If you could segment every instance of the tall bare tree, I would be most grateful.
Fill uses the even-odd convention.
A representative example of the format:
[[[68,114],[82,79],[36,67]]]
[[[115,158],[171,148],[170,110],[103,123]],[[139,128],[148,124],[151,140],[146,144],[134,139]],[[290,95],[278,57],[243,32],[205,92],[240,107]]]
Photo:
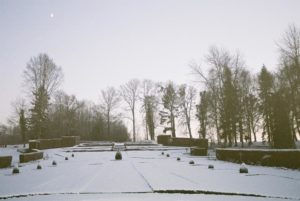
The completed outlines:
[[[178,90],[179,96],[179,100],[180,114],[182,122],[187,128],[189,135],[190,138],[193,138],[191,128],[191,124],[192,112],[195,105],[196,91],[196,90],[194,87],[183,84],[184,85],[179,86],[179,92]]]
[[[132,119],[133,133],[133,140],[135,143],[136,139],[136,127],[135,112],[136,106],[139,96],[139,87],[140,83],[139,80],[135,79],[132,79],[125,84],[120,87],[120,92],[121,96],[128,106],[130,110],[132,115]]]
[[[289,116],[291,123],[293,135],[294,139],[297,140],[296,133],[296,129],[300,136],[300,28],[294,25],[290,25],[285,33],[282,38],[282,39],[278,45],[280,52],[280,64],[279,75],[280,85],[281,89],[287,98],[288,100],[288,104],[290,108],[289,110],[291,111]]]
[[[53,60],[46,54],[40,54],[36,57],[31,58],[27,64],[26,68],[24,72],[24,80],[27,87],[28,87],[32,105],[31,111],[30,124],[32,133],[35,138],[45,137],[47,130],[46,131],[47,123],[47,116],[50,97],[53,93],[60,85],[63,79],[62,69],[55,64]]]
[[[106,118],[107,126],[107,135],[110,136],[110,133],[111,121],[113,117],[113,112],[119,104],[121,99],[118,93],[114,87],[108,87],[104,90],[101,90],[101,107],[103,110]]]

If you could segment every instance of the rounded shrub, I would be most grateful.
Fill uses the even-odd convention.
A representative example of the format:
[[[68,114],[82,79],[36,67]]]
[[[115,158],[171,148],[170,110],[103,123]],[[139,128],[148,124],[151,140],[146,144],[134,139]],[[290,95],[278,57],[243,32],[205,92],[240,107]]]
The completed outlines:
[[[20,171],[18,167],[14,167],[12,171],[13,174],[17,174],[21,172]]]
[[[73,152],[71,156],[74,157],[75,156]]]
[[[170,157],[170,155],[168,154],[166,154],[166,157]]]
[[[248,169],[244,163],[243,162],[239,170],[240,173],[248,173]]]
[[[39,170],[43,168],[42,167],[39,163],[37,166],[38,171]]]
[[[54,160],[52,163],[53,166],[56,166],[57,164],[58,163]]]
[[[210,164],[208,165],[208,169],[214,169],[214,165]]]
[[[115,160],[122,160],[122,155],[120,151],[117,151],[115,155]]]
[[[179,157],[177,157],[177,161],[180,161],[182,159]]]
[[[164,155],[164,152],[161,152],[161,155]]]
[[[68,157],[65,157],[65,160],[68,160]]]
[[[189,164],[195,164],[195,163],[192,159],[191,161],[190,159]]]

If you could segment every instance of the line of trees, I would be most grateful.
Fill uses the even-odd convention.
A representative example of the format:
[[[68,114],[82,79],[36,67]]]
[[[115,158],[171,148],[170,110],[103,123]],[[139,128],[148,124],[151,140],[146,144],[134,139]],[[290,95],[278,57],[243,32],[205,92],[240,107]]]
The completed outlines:
[[[233,54],[226,50],[212,47],[206,57],[206,62],[210,69],[207,74],[203,73],[200,66],[196,64],[191,65],[192,70],[205,84],[205,90],[200,93],[200,102],[197,107],[198,111],[197,116],[200,121],[200,131],[203,135],[208,128],[212,129],[216,133],[217,143],[224,143],[230,146],[237,145],[238,141],[243,145],[245,141],[251,143],[257,140],[257,134],[258,130],[262,130],[262,140],[268,142],[273,148],[290,148],[295,146],[295,142],[300,133],[300,62],[300,31],[292,24],[285,33],[282,40],[278,45],[280,51],[279,66],[277,71],[272,73],[264,65],[258,75],[251,75],[249,71],[245,68],[245,64],[239,53]]]
[[[32,58],[28,63],[24,72],[24,79],[30,95],[30,105],[20,104],[15,104],[18,128],[24,139],[29,137],[34,138],[43,138],[56,137],[62,135],[79,135],[84,139],[113,140],[128,140],[128,132],[123,119],[129,119],[132,124],[132,138],[135,142],[138,137],[145,136],[144,138],[154,140],[158,132],[170,133],[175,138],[177,134],[176,130],[179,126],[185,129],[187,134],[190,138],[194,137],[216,139],[217,143],[232,146],[242,145],[260,140],[258,136],[273,147],[278,148],[286,148],[293,147],[300,134],[300,31],[292,24],[285,33],[282,40],[277,44],[280,54],[278,70],[274,72],[268,71],[267,67],[263,66],[258,74],[254,75],[247,69],[244,61],[238,52],[233,54],[227,50],[214,47],[210,48],[205,58],[205,64],[209,68],[208,72],[203,72],[201,66],[195,63],[190,65],[193,72],[204,85],[204,90],[197,92],[195,87],[184,84],[178,85],[171,81],[163,83],[156,83],[150,80],[141,80],[133,79],[122,85],[118,89],[110,87],[100,91],[100,103],[96,104],[85,101],[80,101],[74,96],[58,90],[59,86],[63,79],[62,69],[56,65],[48,55],[42,54]],[[145,132],[139,133],[136,127],[138,118],[144,123]],[[193,133],[192,126],[196,119],[199,128],[197,133]],[[125,114],[121,112],[122,105],[126,107]]]

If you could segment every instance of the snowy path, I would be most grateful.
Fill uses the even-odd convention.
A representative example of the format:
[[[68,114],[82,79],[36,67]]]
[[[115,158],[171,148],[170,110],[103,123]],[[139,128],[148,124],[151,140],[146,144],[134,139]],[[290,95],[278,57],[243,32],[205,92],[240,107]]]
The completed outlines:
[[[172,200],[173,196],[183,198],[175,200],[225,200],[230,197],[228,200],[286,200],[283,198],[288,198],[288,200],[300,200],[300,171],[254,166],[248,166],[249,170],[249,174],[238,174],[239,165],[221,161],[209,160],[205,157],[196,157],[188,155],[185,149],[169,150],[165,151],[165,155],[161,155],[161,151],[123,151],[123,160],[119,161],[114,161],[114,156],[115,152],[80,152],[76,153],[74,158],[67,152],[63,149],[45,150],[49,158],[39,162],[43,168],[42,170],[36,170],[37,162],[27,163],[20,167],[21,174],[15,175],[11,175],[11,168],[7,169],[0,169],[0,198],[19,195],[24,195],[35,194],[31,197],[17,198],[15,200],[34,200],[43,199],[65,200],[66,197],[77,197],[70,200],[82,200],[84,196],[92,200],[104,200],[110,197],[114,200],[140,200],[142,194],[143,200],[158,199],[159,195],[164,200]],[[196,193],[191,195],[183,194],[168,194],[165,192],[174,193],[184,192]],[[207,168],[208,164],[213,164],[215,168],[212,170]],[[53,160],[56,160],[58,164],[56,167],[51,165]],[[187,162],[194,160],[196,165],[191,165]],[[177,156],[181,158],[181,162],[176,160]],[[166,153],[170,153],[170,157],[166,157]],[[69,156],[69,160],[65,160],[65,156]],[[46,196],[37,194],[50,194]]]

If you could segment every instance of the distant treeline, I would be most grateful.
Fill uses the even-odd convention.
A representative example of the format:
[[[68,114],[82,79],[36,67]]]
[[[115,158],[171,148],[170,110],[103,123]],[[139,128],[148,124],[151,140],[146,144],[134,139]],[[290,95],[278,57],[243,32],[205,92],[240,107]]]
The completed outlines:
[[[68,95],[64,92],[57,90],[63,78],[62,69],[56,65],[52,59],[46,54],[40,54],[29,61],[24,72],[24,78],[30,97],[30,103],[26,105],[24,100],[15,103],[15,117],[11,121],[24,140],[30,138],[45,138],[58,137],[62,135],[80,135],[81,139],[102,140],[128,140],[128,131],[122,120],[126,117],[132,121],[132,138],[134,142],[137,136],[136,127],[137,110],[145,128],[145,137],[154,140],[158,126],[163,126],[163,132],[169,133],[175,138],[177,126],[183,126],[190,138],[194,137],[191,122],[196,120],[199,128],[196,136],[200,138],[207,138],[214,142],[228,146],[235,146],[239,141],[242,145],[260,140],[269,142],[273,148],[292,148],[299,137],[300,131],[300,30],[292,24],[284,34],[282,39],[277,44],[280,54],[276,72],[271,72],[263,65],[260,72],[255,75],[251,74],[239,53],[233,54],[226,50],[215,47],[210,48],[208,53],[205,57],[206,72],[202,71],[202,66],[191,62],[190,67],[199,82],[203,83],[201,91],[197,92],[196,88],[185,84],[179,85],[171,81],[163,83],[156,83],[150,80],[141,80],[133,79],[117,88],[111,86],[101,91],[101,100],[98,105],[84,101],[78,101],[74,95]],[[121,104],[127,106],[127,114],[118,114]],[[257,138],[262,135],[262,139]]]

